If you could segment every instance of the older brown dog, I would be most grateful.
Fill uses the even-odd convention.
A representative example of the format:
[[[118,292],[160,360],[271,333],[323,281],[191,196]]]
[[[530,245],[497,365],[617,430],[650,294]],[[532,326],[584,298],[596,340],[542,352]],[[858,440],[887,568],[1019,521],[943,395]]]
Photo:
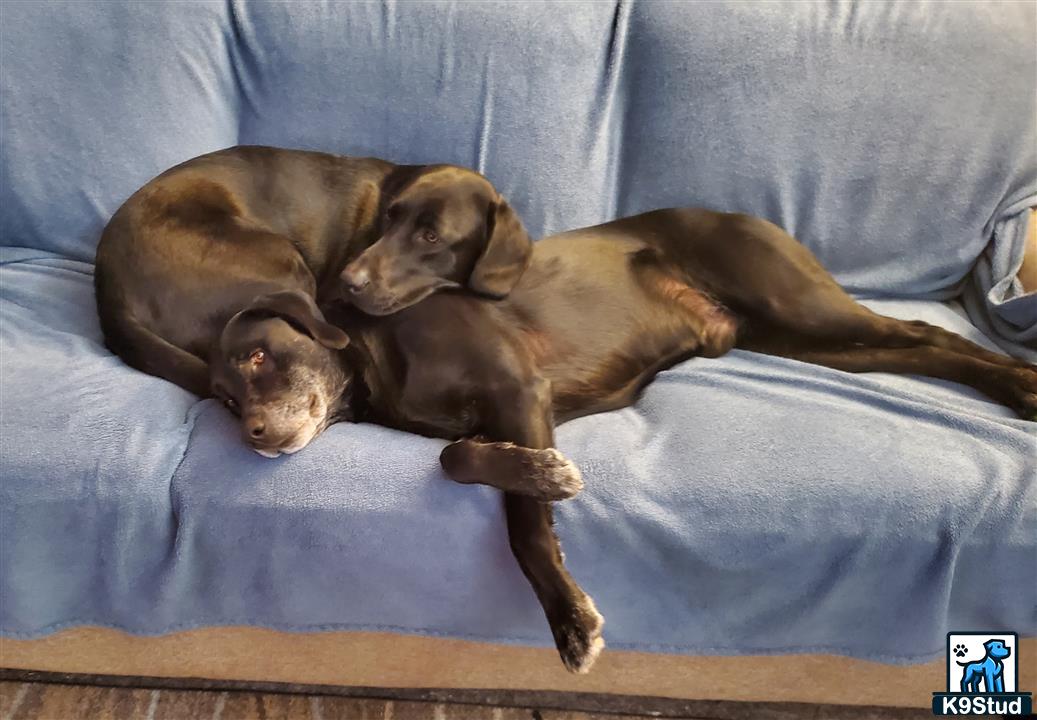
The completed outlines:
[[[107,346],[134,368],[165,378],[201,396],[210,395],[207,361],[212,345],[228,319],[258,295],[294,288],[311,297],[351,259],[375,239],[380,184],[395,166],[381,160],[348,158],[312,152],[240,146],[197,157],[160,174],[131,196],[117,211],[104,230],[97,249],[95,279],[98,310]]]
[[[388,197],[383,237],[347,267],[342,277],[354,303],[375,317],[347,309],[328,315],[353,341],[344,351],[291,342],[292,328],[308,323],[303,305],[283,296],[263,299],[228,324],[221,341],[222,367],[214,366],[214,389],[226,402],[246,407],[262,386],[295,367],[320,363],[329,368],[342,391],[335,413],[342,419],[364,420],[456,440],[443,451],[441,463],[455,481],[487,483],[506,490],[506,514],[513,551],[545,610],[563,660],[571,670],[586,671],[601,648],[601,616],[564,567],[548,504],[539,502],[545,477],[559,497],[575,487],[553,453],[555,422],[629,405],[657,372],[693,355],[720,356],[734,346],[855,372],[882,371],[929,375],[968,384],[1032,419],[1037,411],[1037,368],[986,350],[941,328],[879,316],[850,299],[807,249],[776,226],[759,218],[693,209],[661,210],[547,238],[534,246],[504,202],[485,180],[453,169],[426,170]],[[504,299],[494,300],[448,289],[465,288]],[[263,404],[262,412],[279,412],[276,404]]]

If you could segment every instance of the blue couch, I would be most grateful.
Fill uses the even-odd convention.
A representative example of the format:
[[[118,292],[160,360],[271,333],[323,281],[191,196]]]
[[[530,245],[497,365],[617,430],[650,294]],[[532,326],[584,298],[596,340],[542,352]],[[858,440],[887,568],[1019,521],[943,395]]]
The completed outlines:
[[[1013,280],[1022,260],[1027,207],[1037,204],[1037,148],[1033,4],[910,3],[750,4],[617,2],[559,4],[139,3],[7,3],[2,12],[0,375],[0,634],[33,639],[76,625],[99,625],[147,635],[213,625],[251,625],[297,631],[349,629],[550,646],[540,608],[508,551],[497,492],[448,482],[437,467],[440,442],[366,425],[336,425],[301,454],[267,461],[239,443],[232,418],[220,405],[128,368],[104,348],[94,310],[91,262],[101,227],[131,192],[165,168],[192,156],[237,143],[280,145],[410,162],[454,162],[478,168],[509,198],[535,236],[662,206],[696,205],[760,215],[780,224],[812,249],[843,284],[880,312],[940,324],[985,345],[1037,361],[1037,299]],[[662,374],[634,407],[561,426],[558,445],[583,468],[588,488],[556,511],[568,565],[605,615],[608,647],[680,654],[832,653],[898,664],[937,658],[948,630],[1008,629],[1037,634],[1037,428],[964,387],[916,378],[853,374],[737,351],[717,360],[695,359]]]

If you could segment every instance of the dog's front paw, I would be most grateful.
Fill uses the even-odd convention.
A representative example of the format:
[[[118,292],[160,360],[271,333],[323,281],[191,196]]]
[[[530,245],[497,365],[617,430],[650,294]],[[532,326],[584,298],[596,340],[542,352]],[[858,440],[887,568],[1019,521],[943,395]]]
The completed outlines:
[[[508,492],[528,496],[543,502],[549,502],[571,498],[583,488],[582,476],[577,467],[557,450],[552,448],[538,449],[519,446],[509,442],[489,442],[476,439],[464,439],[445,446],[440,456],[441,465],[449,476],[457,482],[486,484]]]
[[[592,599],[585,594],[579,601],[554,618],[549,618],[556,645],[563,663],[568,671],[578,674],[586,674],[594,664],[605,645],[602,635],[604,620],[597,610]]]
[[[584,487],[582,475],[577,467],[560,452],[553,448],[537,450],[531,450],[526,463],[529,476],[536,490],[535,497],[543,501],[554,501],[568,499],[579,493]]]

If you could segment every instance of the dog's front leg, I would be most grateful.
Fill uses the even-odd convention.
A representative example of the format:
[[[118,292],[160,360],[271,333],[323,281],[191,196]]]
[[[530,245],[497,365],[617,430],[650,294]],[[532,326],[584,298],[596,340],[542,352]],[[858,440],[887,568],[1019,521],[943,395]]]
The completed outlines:
[[[550,383],[539,378],[529,383],[518,383],[493,390],[481,403],[483,419],[481,424],[491,437],[466,438],[452,443],[442,450],[440,458],[442,466],[449,477],[457,482],[486,484],[506,492],[527,496],[542,501],[555,501],[574,497],[583,487],[582,475],[577,467],[553,446],[553,426]]]
[[[544,454],[554,445],[550,384],[538,378],[533,381],[499,385],[487,399],[481,425],[487,441],[464,440],[447,447],[442,456],[443,465],[451,476],[463,482],[478,482],[505,489],[505,512],[510,544],[514,555],[544,610],[563,663],[571,672],[584,673],[590,669],[604,645],[601,633],[604,622],[593,601],[573,579],[565,567],[558,539],[554,531],[552,506],[535,498],[544,490],[543,478],[579,475],[567,460],[564,465],[557,464],[557,456]]]
[[[997,670],[996,666],[992,667],[988,665],[983,670],[985,689],[987,693],[999,692],[996,689],[998,682]]]
[[[587,673],[604,646],[601,633],[604,622],[591,597],[583,591],[566,569],[558,540],[553,527],[554,522],[551,503],[543,503],[528,497],[507,493],[504,498],[506,518],[511,549],[523,572],[532,586],[545,613],[559,653],[564,664],[570,672]]]
[[[463,439],[450,444],[441,452],[440,461],[447,475],[456,482],[467,484],[486,484],[503,491],[525,496],[544,502],[568,499],[576,495],[584,487],[580,470],[556,448],[532,448],[505,441],[491,441],[481,437]]]

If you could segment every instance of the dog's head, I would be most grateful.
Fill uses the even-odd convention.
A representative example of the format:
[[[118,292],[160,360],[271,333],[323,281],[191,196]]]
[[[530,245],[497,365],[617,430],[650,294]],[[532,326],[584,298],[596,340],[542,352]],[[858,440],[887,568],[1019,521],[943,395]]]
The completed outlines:
[[[517,215],[486,178],[474,171],[454,166],[424,166],[397,169],[383,184],[381,207],[381,237],[345,268],[341,276],[343,295],[364,312],[374,315],[387,315],[410,306],[439,289],[465,287],[484,296],[498,298],[507,296],[525,270],[532,252],[532,243]]]
[[[1001,660],[1009,657],[1011,653],[1011,649],[1005,646],[1004,640],[992,639],[984,643],[985,648],[988,656],[997,660]]]
[[[347,346],[349,339],[343,331],[327,323],[311,297],[299,291],[283,291],[259,297],[227,322],[210,362],[212,391],[240,420],[243,439],[259,454],[269,457],[298,452],[337,418],[349,379],[338,352]]]

